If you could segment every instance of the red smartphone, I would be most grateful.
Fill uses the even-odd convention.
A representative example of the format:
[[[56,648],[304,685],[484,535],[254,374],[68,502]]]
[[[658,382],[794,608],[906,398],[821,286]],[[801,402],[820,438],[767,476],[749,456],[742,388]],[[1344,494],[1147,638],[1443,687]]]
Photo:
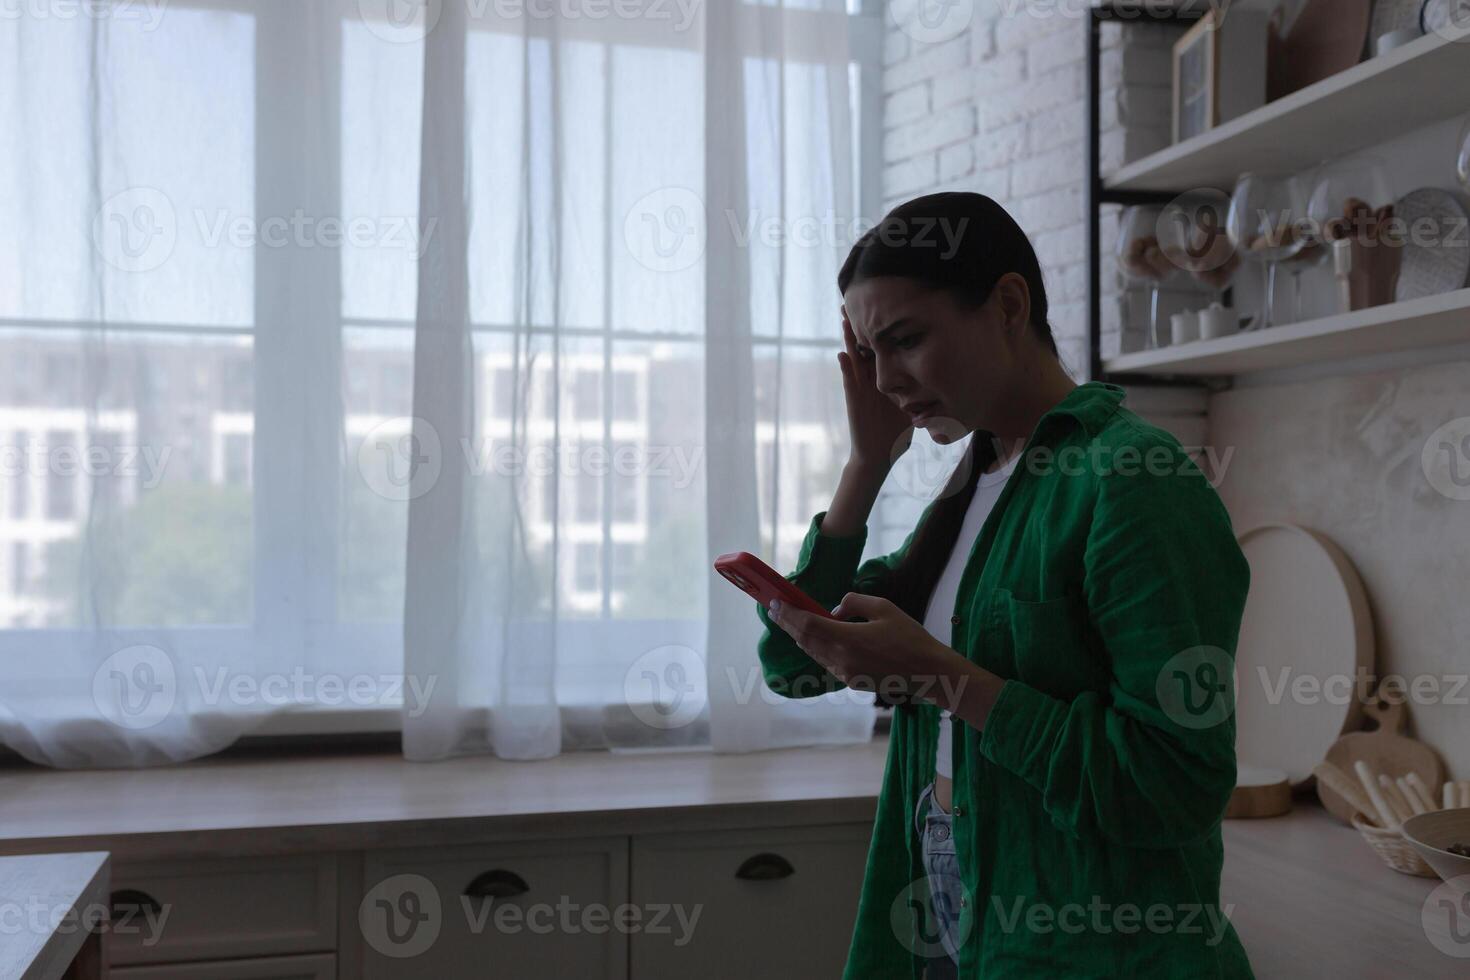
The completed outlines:
[[[714,568],[727,579],[757,600],[767,610],[772,599],[778,599],[784,604],[810,612],[828,619],[836,618],[825,608],[757,557],[747,552],[736,552],[718,556],[714,563]]]

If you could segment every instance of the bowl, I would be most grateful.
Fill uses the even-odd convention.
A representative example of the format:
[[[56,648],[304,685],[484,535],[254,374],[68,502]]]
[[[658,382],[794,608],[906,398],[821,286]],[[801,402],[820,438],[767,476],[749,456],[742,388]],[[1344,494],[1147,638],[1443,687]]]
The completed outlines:
[[[1453,843],[1470,843],[1470,807],[1438,810],[1416,815],[1403,822],[1401,829],[1403,836],[1443,880],[1451,883],[1464,893],[1470,894],[1470,858],[1451,853],[1446,848]]]

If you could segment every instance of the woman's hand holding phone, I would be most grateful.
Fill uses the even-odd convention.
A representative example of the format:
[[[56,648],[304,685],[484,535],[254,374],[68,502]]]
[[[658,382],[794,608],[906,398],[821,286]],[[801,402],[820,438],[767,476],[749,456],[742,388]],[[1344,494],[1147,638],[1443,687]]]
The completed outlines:
[[[964,679],[955,680],[956,675],[969,665],[965,658],[933,637],[919,623],[886,598],[849,592],[832,612],[833,618],[825,618],[778,602],[770,608],[771,618],[811,657],[853,690],[874,691],[883,696],[918,697],[938,703],[947,688],[956,695]],[[845,622],[855,616],[867,622]]]

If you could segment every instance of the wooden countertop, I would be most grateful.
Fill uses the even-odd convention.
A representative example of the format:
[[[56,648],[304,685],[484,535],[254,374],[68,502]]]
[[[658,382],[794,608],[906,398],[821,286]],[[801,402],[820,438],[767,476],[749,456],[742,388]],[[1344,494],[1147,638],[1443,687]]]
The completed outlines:
[[[386,753],[264,758],[217,757],[174,767],[134,771],[0,770],[0,854],[109,849],[118,863],[159,857],[284,853],[478,841],[742,828],[757,824],[872,823],[889,741],[881,736],[862,746],[789,749],[746,754],[576,752],[533,764],[477,756],[423,765]],[[1354,829],[1338,823],[1308,794],[1285,817],[1226,821],[1222,897],[1261,980],[1325,974],[1337,980],[1381,980],[1384,976],[1470,977],[1470,959],[1449,958],[1429,943],[1420,914],[1438,880],[1404,875],[1385,866]]]
[[[1431,980],[1470,977],[1470,958],[1454,958],[1439,951],[1428,938],[1420,917],[1426,901],[1441,880],[1403,874],[1386,866],[1355,829],[1337,822],[1311,794],[1297,797],[1292,811],[1282,817],[1224,821],[1223,830],[1226,855],[1222,879],[1222,903],[1244,944],[1258,980],[1322,976],[1338,980],[1380,980],[1397,977]],[[1470,943],[1460,944],[1470,955]]]
[[[62,976],[92,935],[86,928],[108,906],[109,858],[106,853],[61,853],[0,858],[0,908],[5,909],[5,928],[0,931],[0,977],[22,980],[51,980]]]
[[[188,854],[259,854],[436,844],[490,839],[529,839],[747,827],[758,813],[760,822],[799,825],[872,822],[885,764],[888,738],[876,737],[867,744],[718,755],[707,751],[631,753],[569,752],[549,760],[524,762],[477,756],[417,764],[390,753],[254,758],[214,757],[176,766],[139,770],[58,771],[35,768],[0,770],[0,854],[91,849],[112,851],[116,861]]]

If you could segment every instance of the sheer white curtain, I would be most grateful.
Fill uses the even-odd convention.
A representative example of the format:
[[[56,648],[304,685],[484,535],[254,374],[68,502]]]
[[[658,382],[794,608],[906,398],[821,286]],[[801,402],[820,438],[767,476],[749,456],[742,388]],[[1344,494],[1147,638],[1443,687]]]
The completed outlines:
[[[749,749],[869,738],[872,698],[850,691],[812,702],[781,702],[764,691],[753,649],[760,628],[747,599],[711,572],[714,554],[747,549],[788,570],[812,513],[826,506],[846,452],[834,272],[862,221],[856,166],[859,71],[875,72],[877,24],[827,0],[783,7],[737,3],[559,4],[385,0],[179,0],[92,5],[34,0],[0,21],[0,129],[12,138],[0,164],[0,508],[0,743],[39,763],[61,766],[151,764],[210,754],[244,734],[402,728],[411,759],[480,751],[533,759],[576,747]],[[870,554],[894,544],[875,529]]]
[[[541,758],[584,743],[631,749],[678,746],[739,750],[869,738],[873,699],[850,691],[816,702],[781,702],[764,689],[754,651],[760,628],[747,599],[711,572],[714,554],[749,549],[790,567],[804,526],[844,459],[845,418],[835,369],[836,271],[860,216],[853,170],[856,104],[849,13],[831,0],[783,8],[725,1],[683,8],[650,4],[636,16],[594,24],[568,16],[502,17],[446,3],[428,34],[421,209],[441,222],[420,269],[413,449],[430,472],[411,504],[404,656],[408,674],[452,692],[404,722],[406,754],[417,759],[488,750],[509,758]]]

